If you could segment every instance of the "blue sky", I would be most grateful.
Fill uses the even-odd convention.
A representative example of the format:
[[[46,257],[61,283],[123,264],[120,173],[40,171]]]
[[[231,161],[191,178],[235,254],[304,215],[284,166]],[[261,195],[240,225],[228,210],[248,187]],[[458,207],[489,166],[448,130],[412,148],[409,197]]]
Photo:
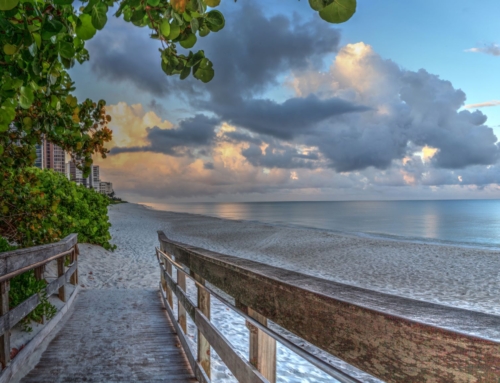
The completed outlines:
[[[226,28],[201,40],[200,47],[213,56],[216,78],[206,86],[196,81],[167,78],[159,69],[158,43],[148,38],[147,29],[139,29],[114,18],[89,44],[91,61],[72,70],[79,97],[105,98],[114,119],[114,149],[106,161],[99,161],[106,177],[115,183],[117,191],[131,200],[143,202],[198,200],[361,199],[498,198],[500,181],[499,150],[494,134],[500,137],[500,105],[461,112],[463,104],[477,104],[500,100],[498,92],[500,56],[481,52],[500,43],[499,1],[481,1],[481,7],[472,2],[451,0],[407,2],[392,0],[380,2],[359,0],[356,14],[347,23],[333,26],[323,22],[304,0],[237,0],[223,0],[220,8],[227,20]],[[174,182],[154,183],[154,173]]]

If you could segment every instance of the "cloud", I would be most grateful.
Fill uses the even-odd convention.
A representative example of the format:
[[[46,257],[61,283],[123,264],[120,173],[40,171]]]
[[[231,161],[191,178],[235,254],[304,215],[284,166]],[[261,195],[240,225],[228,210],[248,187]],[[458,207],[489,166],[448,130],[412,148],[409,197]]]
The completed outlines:
[[[480,103],[472,104],[468,104],[463,107],[466,109],[473,109],[485,107],[499,106],[500,104],[500,100],[490,100],[492,101],[488,101]]]
[[[240,152],[253,166],[260,166],[270,169],[274,168],[287,169],[307,168],[312,169],[319,167],[318,161],[319,157],[317,153],[302,153],[295,147],[276,144],[264,145],[264,148],[252,143],[245,149]]]
[[[303,98],[291,98],[282,103],[278,103],[268,99],[252,99],[239,102],[235,108],[235,103],[228,105],[222,104],[213,106],[212,111],[218,114],[221,118],[230,123],[247,129],[254,132],[283,139],[290,139],[300,134],[306,134],[320,122],[349,112],[362,112],[370,109],[361,105],[357,105],[338,98],[333,98],[322,100],[313,94]]]
[[[339,116],[333,120],[323,122],[314,134],[304,139],[306,144],[318,147],[324,156],[330,160],[330,166],[340,172],[356,171],[368,168],[387,169],[396,160],[400,160],[409,155],[415,146],[420,147],[428,146],[438,149],[431,162],[436,167],[456,169],[474,165],[490,165],[496,163],[499,153],[497,138],[490,127],[484,125],[486,117],[480,112],[459,111],[465,103],[465,94],[450,83],[422,69],[415,72],[402,69],[390,60],[384,60],[368,45],[359,43],[345,46],[338,54],[328,73],[316,73],[322,81],[311,81],[312,73],[297,72],[291,84],[298,94],[320,92],[329,97],[339,97],[371,109],[362,113],[352,113]],[[316,84],[317,89],[311,88],[311,83]]]
[[[115,154],[131,152],[151,152],[162,153],[174,156],[179,156],[187,154],[193,149],[209,145],[215,137],[215,128],[221,122],[217,119],[208,117],[204,115],[198,114],[191,118],[185,119],[180,122],[176,128],[163,129],[157,126],[150,127],[146,128],[146,135],[147,145],[135,146],[127,146],[123,147],[117,146],[111,149],[111,154]]]
[[[496,56],[500,56],[500,45],[496,44],[489,44],[491,45],[486,45],[482,47],[476,47],[465,50],[466,52],[483,53],[490,55]]]
[[[278,15],[269,17],[256,7],[248,4],[239,6],[227,16],[227,27],[219,33],[200,40],[200,46],[214,62],[216,77],[207,85],[192,79],[183,81],[165,76],[159,66],[156,42],[121,25],[113,24],[90,42],[90,49],[99,50],[92,70],[108,82],[127,82],[135,89],[149,94],[150,103],[131,105],[121,103],[106,107],[112,116],[114,135],[111,154],[101,165],[105,176],[113,182],[120,193],[154,199],[229,195],[248,196],[258,192],[270,195],[322,195],[329,199],[341,196],[384,196],[404,187],[405,193],[433,193],[437,190],[484,190],[500,181],[499,150],[497,139],[482,112],[469,110],[486,104],[465,105],[466,94],[451,83],[425,70],[411,71],[381,57],[368,44],[360,43],[339,47],[340,32],[325,23]],[[167,109],[169,97],[184,100],[183,117],[175,125],[163,119],[173,110]],[[100,42],[97,37],[112,33]]]
[[[129,82],[142,91],[146,91],[156,96],[165,95],[169,89],[169,83],[160,66],[160,57],[156,48],[157,43],[150,39],[149,35],[136,27],[115,17],[109,19],[107,28],[97,34],[87,45],[91,58],[90,62],[92,71],[100,78],[112,82]],[[152,55],[152,51],[157,53]]]

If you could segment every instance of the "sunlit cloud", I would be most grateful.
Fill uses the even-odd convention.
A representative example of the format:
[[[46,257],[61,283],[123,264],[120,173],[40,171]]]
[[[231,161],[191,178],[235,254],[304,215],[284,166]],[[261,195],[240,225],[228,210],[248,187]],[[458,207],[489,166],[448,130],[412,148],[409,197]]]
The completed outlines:
[[[482,47],[476,47],[464,50],[467,52],[480,53],[482,53],[495,56],[500,56],[500,45],[496,44],[490,44]]]
[[[492,101],[481,102],[483,103],[468,104],[463,107],[466,109],[473,109],[486,107],[499,106],[500,104],[500,100],[490,100]]]

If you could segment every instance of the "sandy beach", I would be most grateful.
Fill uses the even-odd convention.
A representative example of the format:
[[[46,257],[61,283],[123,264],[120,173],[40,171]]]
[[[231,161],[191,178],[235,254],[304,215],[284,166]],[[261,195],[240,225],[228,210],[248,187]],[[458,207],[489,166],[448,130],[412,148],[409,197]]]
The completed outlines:
[[[319,230],[284,227],[245,221],[226,220],[198,215],[157,211],[137,204],[121,204],[110,207],[111,230],[113,241],[119,247],[112,253],[95,246],[81,244],[81,283],[87,288],[129,288],[156,287],[158,283],[158,272],[153,250],[158,244],[156,230],[162,230],[172,239],[218,252],[254,260],[323,278],[411,298],[500,315],[500,252],[486,250],[368,238],[345,235]]]

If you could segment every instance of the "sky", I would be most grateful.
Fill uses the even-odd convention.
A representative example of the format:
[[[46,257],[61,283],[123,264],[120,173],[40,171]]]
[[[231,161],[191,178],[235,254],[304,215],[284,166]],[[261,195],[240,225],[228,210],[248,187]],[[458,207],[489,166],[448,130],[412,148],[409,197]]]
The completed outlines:
[[[198,40],[197,49],[203,49],[214,64],[215,77],[208,85],[192,78],[167,77],[161,70],[158,41],[150,39],[146,28],[138,28],[110,15],[108,25],[87,43],[91,60],[71,70],[79,98],[106,99],[114,140],[108,144],[111,152],[106,159],[94,159],[101,168],[101,179],[112,182],[117,195],[129,201],[142,203],[252,201],[437,199],[500,198],[500,90],[500,32],[498,0],[483,0],[479,4],[459,0],[421,1],[415,2],[358,0],[357,13],[347,22],[336,26],[322,21],[305,0],[222,0],[220,8],[226,19],[226,28]]]

